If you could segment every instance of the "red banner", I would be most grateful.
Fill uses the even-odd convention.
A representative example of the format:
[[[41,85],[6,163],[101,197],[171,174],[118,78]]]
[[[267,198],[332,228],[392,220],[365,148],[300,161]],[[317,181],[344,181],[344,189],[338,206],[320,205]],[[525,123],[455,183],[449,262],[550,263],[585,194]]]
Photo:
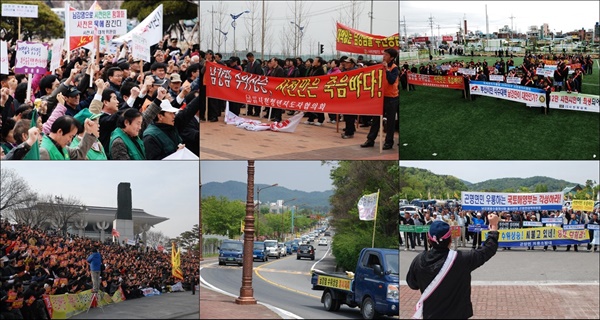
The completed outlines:
[[[399,49],[399,34],[397,33],[388,37],[370,34],[356,30],[341,24],[337,22],[336,50],[340,51],[360,54],[383,55],[383,51],[388,48],[392,48]]]
[[[428,75],[412,73],[408,73],[408,83],[411,84],[431,87],[444,88],[457,89],[464,90],[464,84],[462,76],[450,76]]]
[[[313,77],[291,78],[270,77],[242,72],[211,62],[207,61],[204,82],[206,86],[206,93],[208,97],[234,102],[306,112],[364,115],[383,115],[383,94],[382,85],[385,80],[383,65],[378,65],[359,69],[339,74]]]
[[[420,42],[424,43],[428,41],[430,39],[427,37],[416,37],[414,38],[413,39],[413,43],[420,43]]]
[[[442,41],[452,42],[453,40],[453,36],[442,36]]]

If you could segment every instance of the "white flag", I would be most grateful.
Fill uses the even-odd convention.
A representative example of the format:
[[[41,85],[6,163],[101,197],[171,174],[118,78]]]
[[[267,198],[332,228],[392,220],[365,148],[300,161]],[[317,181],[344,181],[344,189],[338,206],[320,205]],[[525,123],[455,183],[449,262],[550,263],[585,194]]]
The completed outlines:
[[[377,211],[378,193],[372,193],[374,194],[365,195],[361,197],[358,203],[359,219],[362,220],[374,220],[376,216]]]
[[[119,43],[131,41],[133,33],[139,34],[146,38],[149,46],[156,44],[162,39],[163,35],[163,6],[161,3],[157,8],[133,29],[128,33],[113,40],[113,42]]]

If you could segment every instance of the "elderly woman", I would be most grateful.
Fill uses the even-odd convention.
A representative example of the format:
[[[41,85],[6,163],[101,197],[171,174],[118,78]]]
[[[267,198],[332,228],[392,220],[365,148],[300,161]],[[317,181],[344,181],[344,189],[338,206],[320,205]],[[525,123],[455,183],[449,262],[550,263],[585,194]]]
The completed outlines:
[[[125,111],[119,120],[118,126],[111,135],[109,149],[112,160],[145,160],[146,158],[144,143],[138,136],[141,129],[143,120],[142,115],[138,110],[130,108]]]

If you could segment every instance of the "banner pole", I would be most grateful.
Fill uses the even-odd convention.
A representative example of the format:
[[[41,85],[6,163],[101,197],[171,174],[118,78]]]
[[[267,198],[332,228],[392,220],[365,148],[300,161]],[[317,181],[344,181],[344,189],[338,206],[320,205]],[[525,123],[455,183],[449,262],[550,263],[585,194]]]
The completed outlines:
[[[380,117],[380,123],[379,134],[380,140],[379,138],[380,153],[382,153],[383,149],[383,139],[384,141],[383,132],[383,113]],[[388,120],[389,122],[389,119]]]
[[[35,101],[31,101],[32,82],[32,75],[30,72],[28,75],[27,91],[26,94],[26,99],[24,100],[30,100],[31,104],[32,103]]]
[[[208,119],[208,108],[209,110],[208,103],[208,96],[206,96],[205,101],[205,119],[209,120]]]
[[[378,201],[379,197],[380,189],[378,189],[377,196],[376,204],[375,205],[375,213],[373,226],[372,241],[372,248],[374,248],[374,246],[375,230],[377,215],[378,205]]]
[[[18,17],[18,39],[16,39],[20,41],[21,39],[21,17]]]
[[[336,133],[339,133],[339,114],[336,114]]]

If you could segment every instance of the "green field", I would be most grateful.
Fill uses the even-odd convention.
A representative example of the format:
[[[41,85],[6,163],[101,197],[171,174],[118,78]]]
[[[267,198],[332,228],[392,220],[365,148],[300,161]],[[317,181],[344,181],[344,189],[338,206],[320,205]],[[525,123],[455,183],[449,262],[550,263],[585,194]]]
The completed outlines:
[[[587,160],[600,158],[600,114],[596,113],[551,109],[549,115],[544,115],[541,108],[529,108],[525,104],[488,97],[478,96],[475,101],[468,101],[462,98],[462,91],[446,89],[416,86],[416,91],[401,91],[400,96],[400,160],[438,159],[451,160],[558,160],[568,159]],[[600,95],[600,72],[597,58],[595,64],[593,74],[584,76],[582,90],[586,94]],[[496,61],[496,57],[485,57],[490,65]],[[523,58],[515,58],[515,65],[520,65]],[[479,59],[483,62],[484,57],[473,57],[475,63]],[[470,61],[470,56],[460,60]]]

